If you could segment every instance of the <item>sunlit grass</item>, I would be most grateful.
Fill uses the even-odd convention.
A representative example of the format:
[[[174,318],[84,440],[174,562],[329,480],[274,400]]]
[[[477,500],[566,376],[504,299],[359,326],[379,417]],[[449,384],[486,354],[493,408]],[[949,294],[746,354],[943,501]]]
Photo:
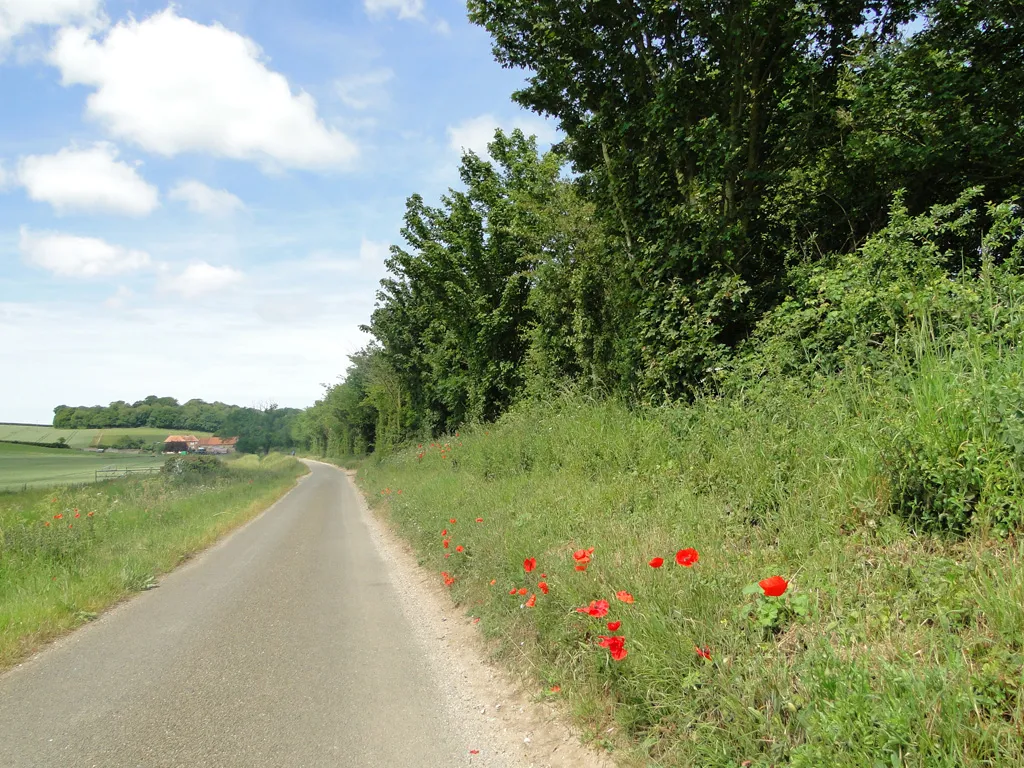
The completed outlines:
[[[224,478],[180,482],[162,476],[114,481],[89,486],[36,490],[0,495],[0,669],[5,668],[45,642],[78,625],[119,600],[154,583],[154,579],[258,513],[288,490],[306,469],[292,458],[271,455],[261,461],[255,457],[233,462]]]
[[[439,445],[412,446],[384,460],[364,462],[359,481],[416,547],[425,566],[454,575],[453,595],[499,643],[505,659],[547,688],[556,683],[593,740],[626,746],[627,761],[646,766],[849,766],[967,767],[1024,765],[1022,674],[1024,667],[1024,547],[998,536],[981,510],[966,539],[915,533],[895,506],[889,455],[900,430],[928,431],[933,409],[951,388],[980,386],[981,371],[1018,370],[1017,361],[968,363],[950,358],[923,361],[891,374],[838,377],[814,386],[778,383],[768,391],[634,413],[616,404],[575,398],[517,407],[497,424],[464,429]],[[776,573],[792,581],[784,601],[807,597],[811,614],[765,627],[749,612],[759,598],[743,588]],[[574,611],[596,598],[609,599],[630,654],[616,663],[595,642],[608,633],[604,621]],[[692,568],[677,567],[672,555],[684,546],[699,549],[701,560]],[[596,548],[586,572],[574,571],[572,551]],[[509,590],[525,586],[538,600],[531,610]],[[537,594],[539,573],[546,573],[551,594]],[[635,595],[633,606],[614,600],[619,589]],[[522,560],[535,556],[538,571],[524,574]],[[655,554],[667,560],[659,571],[646,565]],[[711,650],[710,663],[695,653],[695,646]],[[441,547],[443,529],[449,532],[450,548]]]

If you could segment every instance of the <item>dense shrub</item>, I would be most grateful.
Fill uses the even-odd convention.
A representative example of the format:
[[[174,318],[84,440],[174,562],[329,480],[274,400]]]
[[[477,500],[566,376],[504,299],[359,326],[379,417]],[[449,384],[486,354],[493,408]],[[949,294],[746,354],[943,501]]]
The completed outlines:
[[[162,474],[181,480],[204,480],[217,478],[226,474],[227,468],[219,459],[213,456],[201,455],[188,455],[186,456],[173,456],[166,461],[161,469]]]

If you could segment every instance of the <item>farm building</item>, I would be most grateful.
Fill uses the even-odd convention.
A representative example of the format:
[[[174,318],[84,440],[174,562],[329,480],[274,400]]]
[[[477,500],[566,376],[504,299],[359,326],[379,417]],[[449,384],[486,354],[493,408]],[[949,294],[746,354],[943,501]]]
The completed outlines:
[[[235,452],[239,437],[220,438],[211,436],[199,439],[197,451],[213,454],[226,454]]]
[[[184,450],[191,451],[195,451],[198,447],[201,440],[193,435],[169,435],[164,442],[164,453],[176,453]]]

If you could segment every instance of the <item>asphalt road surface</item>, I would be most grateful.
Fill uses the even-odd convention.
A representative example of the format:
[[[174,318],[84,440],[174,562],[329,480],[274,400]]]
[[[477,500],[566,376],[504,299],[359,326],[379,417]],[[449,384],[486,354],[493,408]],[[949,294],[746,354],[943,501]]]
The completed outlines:
[[[440,693],[413,638],[384,565],[361,518],[356,493],[342,472],[314,463],[311,474],[271,510],[209,552],[163,579],[159,587],[130,601],[0,678],[0,768],[105,768],[310,766],[437,768],[465,764],[467,750],[448,733]]]

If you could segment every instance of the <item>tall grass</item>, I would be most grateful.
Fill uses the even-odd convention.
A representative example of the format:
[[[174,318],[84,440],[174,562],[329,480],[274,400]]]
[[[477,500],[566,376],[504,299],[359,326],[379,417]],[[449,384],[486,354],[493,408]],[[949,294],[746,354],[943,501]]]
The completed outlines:
[[[290,488],[305,468],[292,458],[271,456],[261,460],[251,456],[229,463],[221,476],[193,478],[162,475],[139,479],[126,479],[84,486],[0,494],[0,670],[8,666],[56,636],[94,617],[98,612],[130,594],[155,584],[154,579],[268,506]]]
[[[554,402],[522,404],[493,425],[468,428],[438,444],[412,447],[362,467],[361,483],[413,542],[427,566],[454,576],[453,597],[474,614],[509,662],[547,687],[556,684],[593,739],[623,747],[626,764],[657,766],[814,766],[949,768],[1024,765],[1024,567],[1024,550],[1011,533],[1020,523],[1018,431],[1024,354],[972,340],[946,347],[925,343],[905,362],[880,371],[852,370],[811,384],[778,378],[728,397],[700,399],[691,405],[632,411],[617,404],[567,396]],[[596,642],[607,620],[620,620],[629,656],[617,663]],[[752,584],[777,573],[792,582],[786,596],[770,601]],[[612,603],[606,620],[574,610],[602,597]],[[694,568],[678,567],[671,555],[686,546],[701,552]],[[595,547],[586,572],[574,570],[573,550]],[[538,571],[526,575],[521,563],[536,556]],[[620,589],[636,596],[632,605],[614,599]],[[522,586],[537,598],[533,609],[517,591]],[[547,596],[537,590],[538,573],[546,573]],[[661,570],[647,566],[654,555],[667,559]],[[710,662],[694,651],[708,648]]]

